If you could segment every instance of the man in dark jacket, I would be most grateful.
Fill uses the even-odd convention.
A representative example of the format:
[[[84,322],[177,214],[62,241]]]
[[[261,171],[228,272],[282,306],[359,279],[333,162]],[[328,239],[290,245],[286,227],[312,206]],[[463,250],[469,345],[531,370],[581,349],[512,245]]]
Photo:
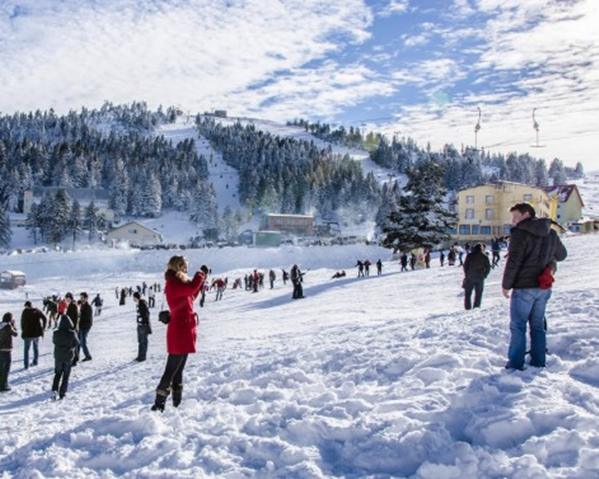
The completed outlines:
[[[52,386],[53,398],[56,399],[58,395],[62,400],[65,396],[68,388],[68,383],[71,370],[79,343],[77,336],[70,318],[66,315],[62,315],[59,320],[59,325],[57,330],[53,334],[55,366],[55,373]]]
[[[484,282],[490,271],[491,267],[488,257],[483,252],[482,245],[476,244],[466,258],[463,266],[465,275],[464,281],[465,299],[465,309],[468,310],[472,309],[472,302],[471,298],[473,290],[475,294],[474,303],[474,308],[479,308],[481,305]]]
[[[401,272],[406,271],[408,271],[408,267],[407,269],[408,263],[408,256],[406,252],[403,252],[401,255],[400,260],[401,268]]]
[[[531,353],[530,365],[537,367],[545,367],[546,339],[544,320],[546,305],[551,295],[551,288],[541,289],[539,285],[539,276],[551,265],[566,258],[567,252],[558,235],[552,228],[552,220],[537,218],[533,207],[525,202],[511,207],[513,229],[512,227],[507,263],[505,267],[502,284],[504,297],[509,298],[512,289],[510,308],[510,328],[511,336],[506,367],[510,369],[523,369],[526,350],[526,325],[530,322]]]
[[[33,347],[33,360],[30,366],[36,366],[38,363],[39,350],[38,346],[40,337],[42,337],[45,329],[47,320],[45,315],[38,308],[33,308],[30,301],[25,301],[24,308],[21,318],[21,323],[22,337],[24,341],[24,368],[28,370],[29,364],[29,352],[32,345]]]
[[[0,392],[6,392],[11,390],[8,384],[8,379],[12,358],[13,341],[12,339],[18,335],[13,318],[12,313],[8,312],[4,314],[4,315],[0,324]]]
[[[92,357],[89,351],[87,343],[87,338],[90,330],[93,324],[93,313],[92,308],[88,300],[88,295],[85,291],[80,294],[79,323],[79,328],[78,335],[81,351],[83,349],[84,357],[82,361],[90,361]],[[79,357],[79,348],[76,356]]]
[[[303,274],[297,265],[293,265],[291,269],[291,273],[290,275],[293,286],[293,290],[292,299],[300,299],[304,298],[303,289],[302,285],[304,272]]]
[[[150,312],[147,304],[138,291],[133,294],[133,300],[137,305],[137,326],[138,348],[138,354],[135,361],[141,362],[146,360],[148,344],[148,336],[152,333],[150,321]]]
[[[79,328],[79,310],[77,304],[74,300],[73,294],[69,292],[65,294],[65,300],[67,304],[66,314],[69,318],[74,329],[76,333]],[[75,352],[75,356],[73,360],[73,366],[75,366],[79,360],[79,352],[78,347]]]

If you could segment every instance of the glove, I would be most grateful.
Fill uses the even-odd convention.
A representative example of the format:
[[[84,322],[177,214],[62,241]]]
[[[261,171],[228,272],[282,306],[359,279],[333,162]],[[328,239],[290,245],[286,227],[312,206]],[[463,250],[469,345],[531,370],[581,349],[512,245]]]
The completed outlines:
[[[208,267],[206,265],[202,265],[200,268],[200,272],[201,271],[206,275],[208,275],[209,271]]]

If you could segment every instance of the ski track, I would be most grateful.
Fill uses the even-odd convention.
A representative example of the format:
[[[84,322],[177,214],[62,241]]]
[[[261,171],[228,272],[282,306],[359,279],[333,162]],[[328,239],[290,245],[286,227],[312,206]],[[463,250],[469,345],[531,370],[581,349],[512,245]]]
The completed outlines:
[[[595,318],[599,305],[599,284],[597,280],[599,235],[568,237],[569,258],[560,268],[554,293],[548,308],[548,368],[509,373],[503,369],[508,338],[508,303],[500,295],[501,269],[494,270],[487,282],[482,310],[462,312],[461,269],[445,267],[400,274],[396,264],[386,263],[384,276],[356,279],[348,268],[349,278],[331,282],[332,269],[311,270],[305,283],[306,300],[290,302],[291,289],[280,284],[257,294],[227,290],[221,303],[214,303],[212,293],[200,315],[199,353],[190,357],[185,373],[184,401],[178,410],[169,403],[163,415],[148,411],[165,361],[164,326],[157,322],[155,309],[147,363],[131,363],[136,351],[134,304],[117,307],[113,287],[143,280],[159,280],[160,274],[107,274],[101,278],[106,310],[95,321],[89,340],[94,360],[75,367],[66,401],[48,401],[53,360],[50,335],[42,340],[40,365],[25,372],[22,368],[22,341],[16,337],[11,378],[12,393],[0,395],[0,478],[82,477],[221,477],[312,478],[329,477],[500,478],[599,478],[599,326]],[[95,278],[75,277],[62,280],[73,291],[90,290]],[[56,277],[40,280],[40,288],[56,288]],[[16,298],[7,293],[0,300],[16,309]],[[348,257],[345,268],[355,263]]]

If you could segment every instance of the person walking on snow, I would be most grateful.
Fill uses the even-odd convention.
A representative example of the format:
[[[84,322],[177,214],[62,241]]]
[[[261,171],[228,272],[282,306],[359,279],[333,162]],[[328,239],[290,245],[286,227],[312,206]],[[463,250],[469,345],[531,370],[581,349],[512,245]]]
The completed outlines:
[[[72,293],[69,292],[65,294],[65,299],[67,303],[66,315],[70,318],[73,329],[77,332],[79,328],[79,312],[77,304],[74,300]],[[73,366],[76,366],[79,359],[79,351],[77,347],[75,357],[73,361]]]
[[[360,277],[364,277],[364,264],[361,260],[357,260],[356,267],[358,267],[358,278]]]
[[[168,354],[166,366],[157,388],[155,401],[152,410],[163,412],[167,398],[172,391],[173,406],[178,407],[182,401],[183,379],[183,370],[189,354],[196,352],[196,345],[198,317],[193,308],[193,304],[200,292],[208,275],[208,267],[204,264],[192,278],[187,277],[188,264],[185,258],[181,256],[172,256],[168,263],[165,275],[166,285],[164,290],[170,313],[170,320],[167,325],[167,350]]]
[[[67,393],[70,374],[75,360],[76,353],[79,343],[76,332],[70,319],[67,315],[62,315],[59,320],[59,324],[58,329],[54,331],[53,336],[55,367],[55,372],[52,387],[52,393],[53,399],[63,399]]]
[[[8,383],[8,379],[12,360],[13,338],[17,336],[18,334],[12,314],[13,313],[8,312],[3,315],[2,321],[0,324],[0,392],[7,392],[11,390]]]
[[[137,306],[137,315],[136,319],[137,325],[138,354],[134,361],[141,362],[146,360],[148,345],[148,337],[152,332],[150,320],[150,313],[149,308],[145,300],[141,296],[138,291],[133,294],[133,300]]]
[[[408,271],[408,256],[406,252],[403,252],[400,258],[401,270],[401,272]]]
[[[88,295],[85,291],[80,294],[80,303],[78,337],[80,346],[77,351],[76,357],[79,358],[80,354],[80,350],[83,350],[84,357],[81,362],[93,360],[89,351],[87,343],[87,338],[93,324],[93,313],[92,308],[88,301]]]
[[[440,257],[439,255],[440,261],[440,266],[443,267],[444,267],[445,258],[445,254],[443,250],[440,250]]]
[[[383,265],[381,259],[378,259],[376,263],[377,272],[377,276],[381,276],[382,275],[382,271]]]
[[[483,252],[482,245],[476,244],[466,258],[463,267],[465,275],[463,286],[465,293],[465,309],[480,308],[484,286],[484,282],[491,269],[490,263],[488,258]],[[472,306],[472,294],[473,290],[475,294],[474,301],[474,306]]]
[[[95,311],[95,316],[97,316],[101,315],[102,308],[103,304],[103,301],[99,293],[97,293],[92,302],[93,307],[94,305]]]
[[[555,263],[566,259],[567,251],[553,227],[552,220],[545,218],[537,218],[534,208],[529,203],[518,203],[510,209],[512,216],[512,227],[507,259],[502,281],[503,295],[510,300],[510,340],[506,368],[523,370],[526,351],[526,328],[530,324],[530,365],[534,367],[544,367],[546,360],[546,334],[544,321],[546,305],[551,296]]]
[[[274,289],[274,283],[276,279],[276,275],[275,271],[271,269],[269,272],[269,275],[270,289]]]
[[[302,283],[303,281],[303,274],[297,265],[293,265],[291,269],[291,279],[293,286],[293,290],[292,299],[300,299],[304,298]]]
[[[35,366],[38,364],[39,350],[39,339],[43,336],[47,320],[45,315],[38,308],[33,308],[30,301],[25,301],[24,308],[21,317],[21,335],[24,341],[24,369],[28,369],[29,365],[29,352],[32,346],[33,348],[33,359],[30,366]]]

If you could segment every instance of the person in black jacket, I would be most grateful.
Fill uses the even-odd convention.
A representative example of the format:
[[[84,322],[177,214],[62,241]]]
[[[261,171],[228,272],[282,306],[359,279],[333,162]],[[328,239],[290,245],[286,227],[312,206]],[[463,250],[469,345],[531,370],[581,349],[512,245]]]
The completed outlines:
[[[25,301],[24,308],[21,318],[21,323],[22,337],[24,341],[24,368],[28,370],[29,364],[29,352],[32,345],[33,347],[33,358],[31,366],[35,366],[38,364],[39,348],[39,339],[43,336],[47,321],[46,317],[38,308],[33,308],[30,301]]]
[[[551,295],[551,287],[539,286],[539,278],[549,267],[553,269],[555,262],[562,261],[567,257],[567,251],[556,232],[552,227],[552,220],[545,218],[537,218],[534,208],[525,202],[511,207],[513,229],[512,227],[507,261],[504,272],[502,284],[504,297],[510,298],[510,331],[511,335],[506,368],[513,369],[523,369],[526,350],[526,334],[527,324],[530,324],[531,354],[530,365],[537,367],[545,367],[546,337],[544,320],[546,305]]]
[[[88,295],[85,291],[80,294],[79,323],[79,328],[78,335],[80,346],[76,356],[79,357],[79,349],[83,350],[84,356],[82,362],[92,360],[92,357],[89,351],[87,343],[87,338],[90,330],[93,324],[93,311],[88,299]]]
[[[12,314],[13,313],[8,312],[3,315],[2,321],[0,324],[0,392],[6,392],[11,390],[8,384],[8,379],[12,358],[13,341],[12,338],[18,335]]]
[[[133,294],[133,300],[137,305],[137,326],[138,348],[138,354],[134,361],[142,362],[146,360],[148,344],[148,335],[152,334],[150,319],[150,312],[147,304],[138,291]]]
[[[291,269],[290,276],[293,286],[293,290],[292,299],[301,299],[305,297],[303,293],[303,289],[302,285],[304,272],[303,274],[297,265],[293,265]]]
[[[73,326],[73,328],[77,333],[79,326],[79,311],[77,303],[75,301],[72,293],[69,292],[65,294],[65,300],[67,304],[66,314],[69,318]],[[75,356],[73,360],[73,366],[75,366],[79,360],[79,351],[77,347]]]
[[[60,397],[61,400],[65,397],[68,387],[68,383],[71,370],[79,343],[77,336],[70,318],[66,315],[62,315],[59,320],[59,325],[57,330],[53,334],[55,366],[55,373],[52,387],[53,399]]]
[[[468,310],[472,309],[472,292],[474,291],[475,295],[474,302],[474,308],[480,308],[484,286],[484,282],[490,271],[491,267],[488,257],[484,252],[481,244],[476,244],[472,249],[465,259],[463,267],[465,275],[464,281],[465,299],[465,309]]]

